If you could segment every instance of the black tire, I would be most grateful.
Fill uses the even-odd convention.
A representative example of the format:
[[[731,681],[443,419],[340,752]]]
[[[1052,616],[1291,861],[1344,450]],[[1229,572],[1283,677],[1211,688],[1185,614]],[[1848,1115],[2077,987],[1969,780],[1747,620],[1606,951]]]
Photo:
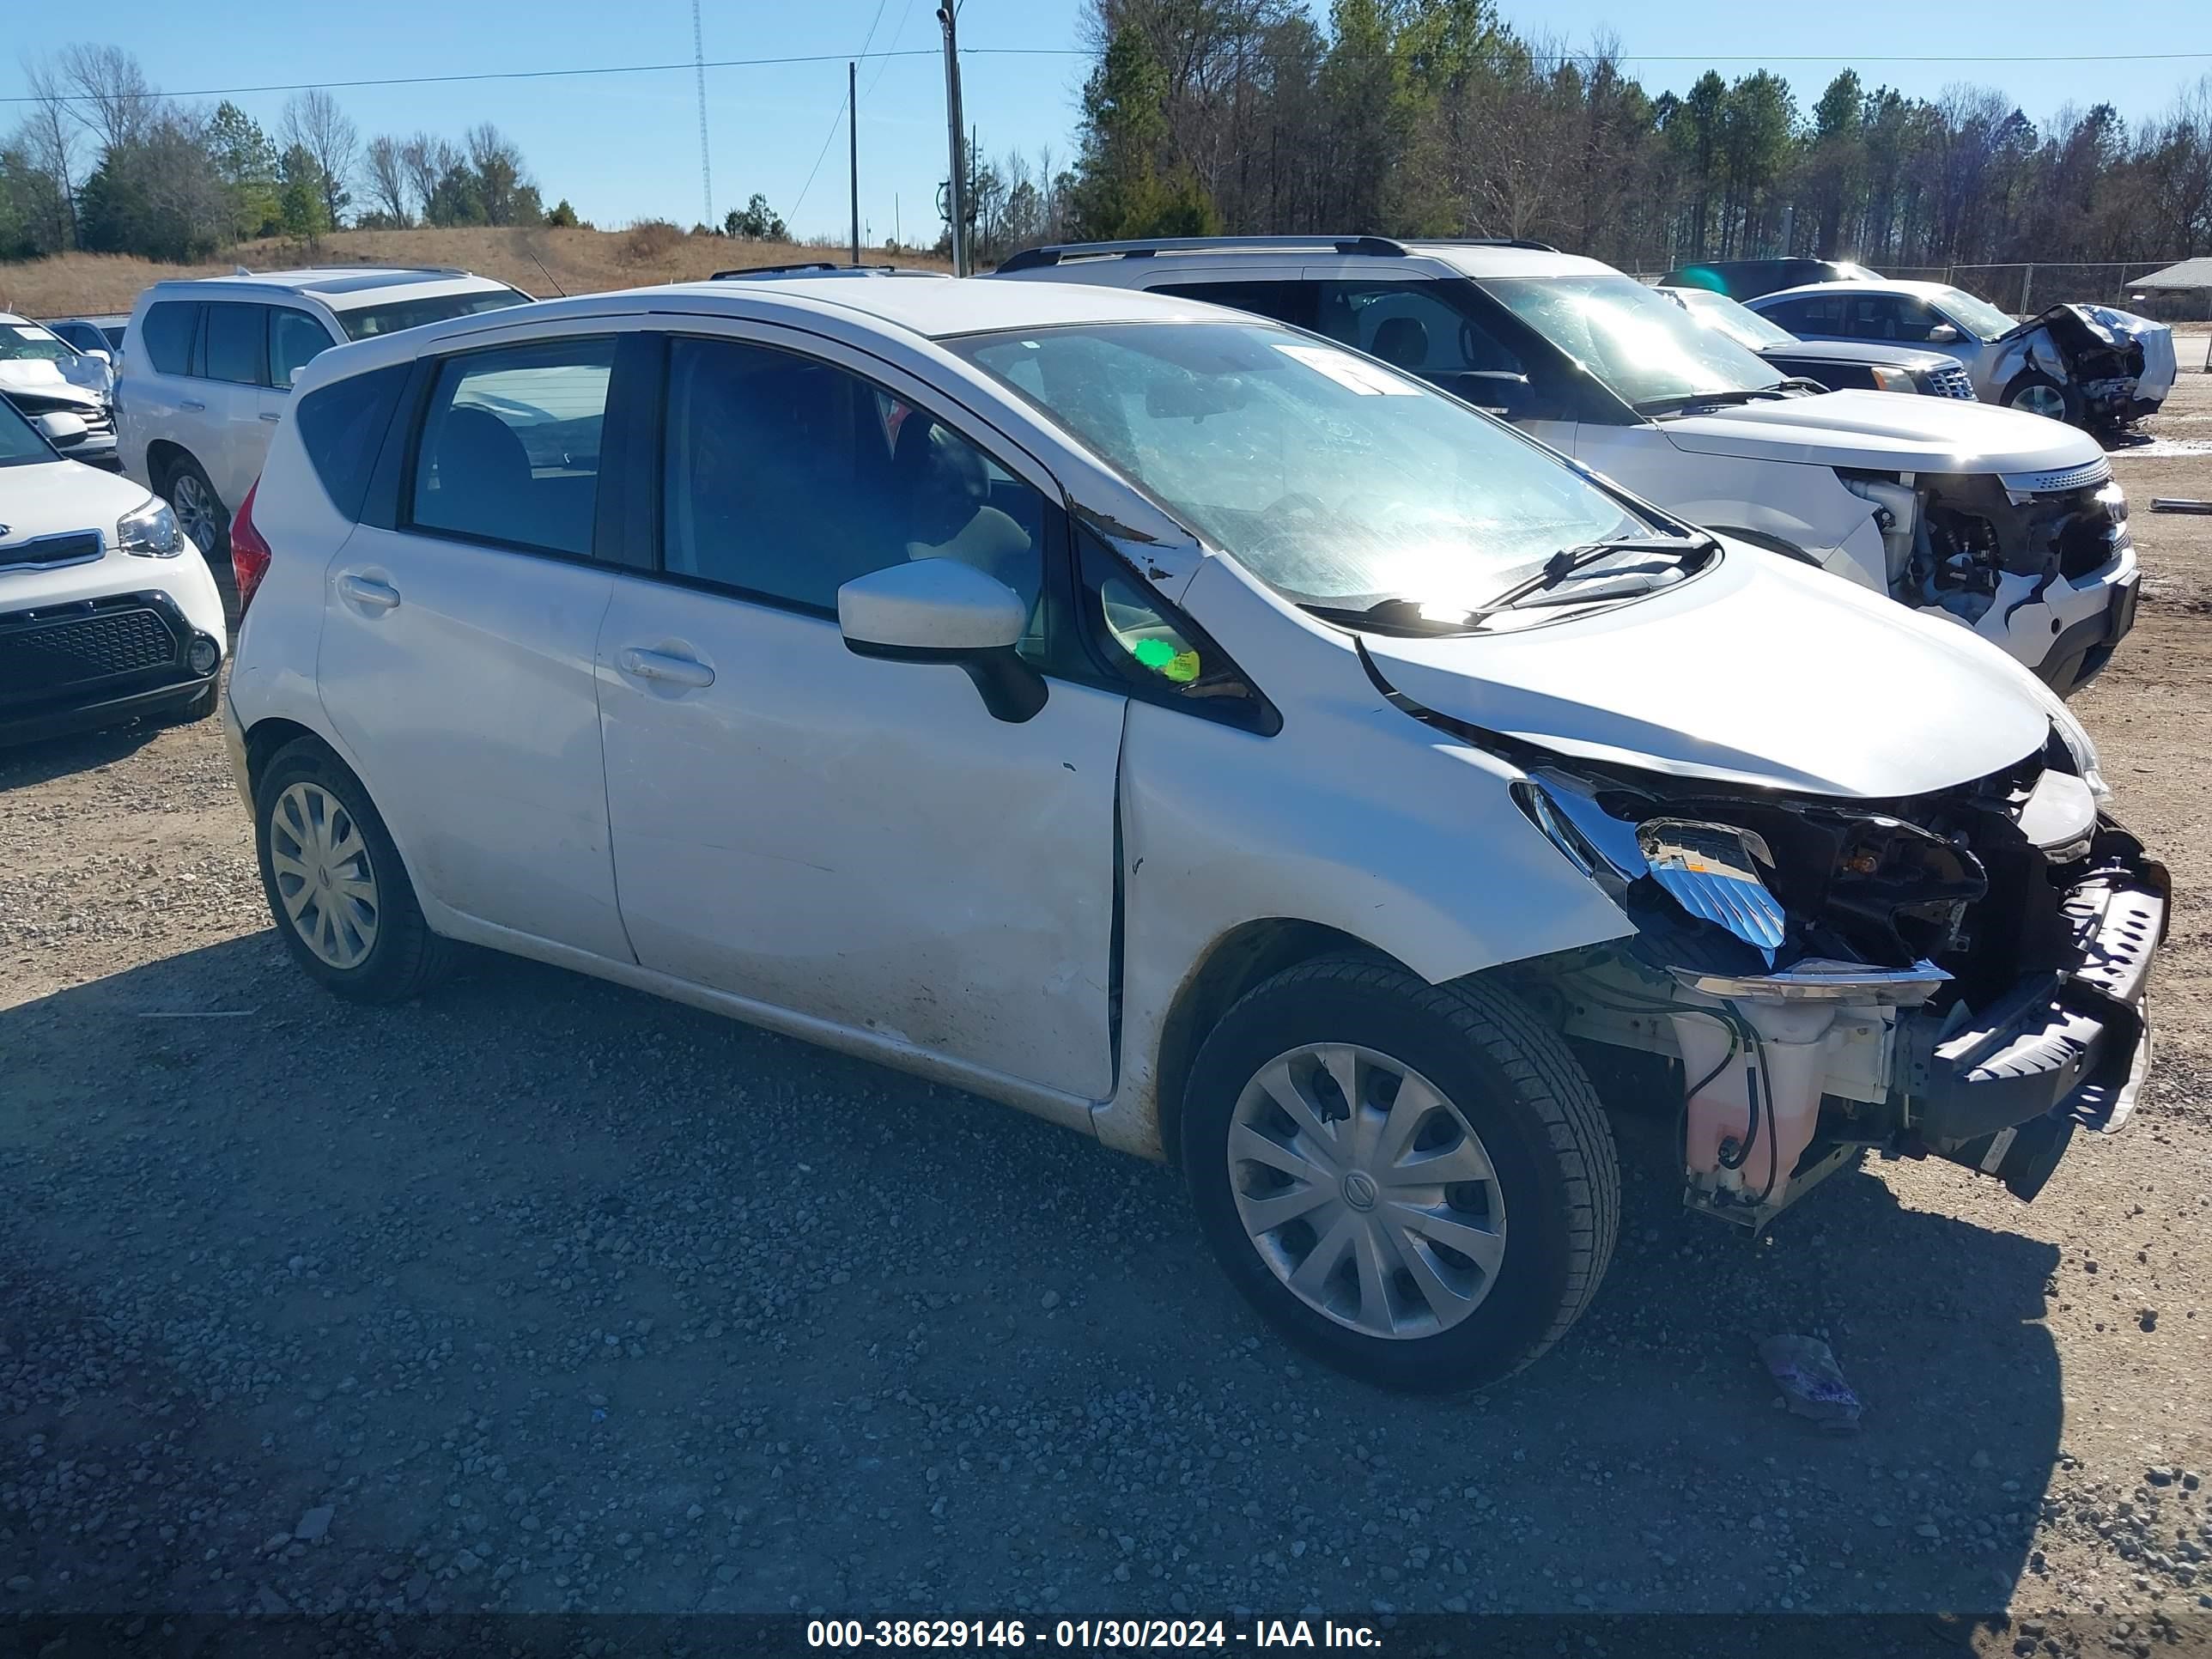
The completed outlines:
[[[2081,402],[2075,390],[2035,369],[2027,369],[2018,374],[2006,386],[2002,400],[2003,407],[2019,409],[2027,401],[2048,402],[2054,398],[2063,414],[2051,415],[2049,409],[2027,409],[2024,412],[2039,413],[2079,427],[2082,422]]]
[[[449,972],[459,947],[428,929],[398,854],[363,786],[326,745],[311,738],[289,744],[269,759],[255,785],[257,855],[264,891],[277,931],[297,963],[313,978],[339,995],[365,1002],[390,1003],[408,1000],[429,988]],[[358,832],[374,888],[374,933],[364,954],[350,965],[337,965],[317,954],[289,911],[271,850],[276,836],[290,833],[279,828],[276,816],[287,791],[299,783],[313,787],[335,802]]]
[[[221,586],[231,581],[229,558],[229,514],[234,509],[222,501],[202,467],[189,454],[179,454],[168,464],[158,482],[158,493],[165,499],[205,558]],[[204,518],[190,503],[189,490],[202,491],[215,516],[204,524],[204,535],[193,526]]]
[[[1620,1170],[1611,1131],[1591,1083],[1561,1040],[1508,992],[1478,981],[1435,987],[1390,964],[1339,957],[1310,962],[1273,977],[1237,1002],[1204,1042],[1187,1084],[1181,1133],[1183,1163],[1200,1226],[1229,1277],[1262,1314],[1293,1342],[1328,1365],[1369,1382],[1409,1392],[1448,1393],[1490,1384],[1528,1365],[1559,1340],[1588,1305],[1611,1259],[1620,1218]],[[1487,1292],[1455,1324],[1410,1338],[1365,1334],[1310,1304],[1264,1261],[1239,1215],[1230,1148],[1235,1109],[1248,1084],[1267,1065],[1304,1043],[1357,1044],[1410,1067],[1443,1092],[1486,1152],[1504,1205],[1506,1243]]]

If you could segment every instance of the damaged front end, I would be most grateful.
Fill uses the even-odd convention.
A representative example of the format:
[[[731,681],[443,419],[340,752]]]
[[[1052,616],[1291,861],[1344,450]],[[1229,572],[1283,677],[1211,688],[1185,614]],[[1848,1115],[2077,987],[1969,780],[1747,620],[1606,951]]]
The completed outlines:
[[[2106,307],[2063,303],[2026,320],[1996,342],[1988,392],[1996,401],[2110,433],[2157,410],[2172,381],[2170,372],[2160,380],[2149,360],[2145,335],[2163,326]]]
[[[1986,636],[2033,669],[2063,696],[2100,672],[2133,623],[2138,586],[2125,495],[2102,458],[2085,465],[2053,471],[1900,475],[1838,468],[1844,487],[1873,504],[1888,565],[1889,592],[1908,605],[1944,615]]]
[[[1515,794],[1531,823],[1619,903],[1638,928],[1632,939],[1531,966],[1528,990],[1547,1002],[1568,1036],[1663,1057],[1681,1069],[1680,1143],[1689,1206],[1757,1228],[1862,1150],[1948,1158],[1996,1178],[2024,1200],[2041,1189],[2077,1128],[2116,1133],[2131,1111],[2149,1061],[2147,981],[2168,915],[2167,872],[2100,809],[2094,757],[2077,732],[2055,726],[2046,748],[1994,775],[1911,799],[1867,803],[1734,789],[1631,769],[1533,757]]]

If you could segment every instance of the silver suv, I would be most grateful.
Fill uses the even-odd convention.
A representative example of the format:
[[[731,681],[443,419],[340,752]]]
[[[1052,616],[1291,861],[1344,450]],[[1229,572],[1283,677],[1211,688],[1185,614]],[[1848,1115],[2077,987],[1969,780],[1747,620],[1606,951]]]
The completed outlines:
[[[212,560],[228,550],[230,515],[258,475],[299,369],[331,345],[526,302],[532,297],[498,281],[453,269],[344,268],[297,270],[155,283],[140,295],[127,325],[114,401],[123,471],[169,501],[187,535]]]

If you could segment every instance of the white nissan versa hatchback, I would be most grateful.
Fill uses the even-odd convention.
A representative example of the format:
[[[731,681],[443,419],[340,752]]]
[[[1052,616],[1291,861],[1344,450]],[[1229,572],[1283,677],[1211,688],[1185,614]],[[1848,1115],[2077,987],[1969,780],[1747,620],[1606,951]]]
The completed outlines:
[[[1190,301],[1081,287],[859,274],[693,284],[548,302],[335,349],[309,364],[234,529],[245,616],[225,717],[278,931],[310,976],[367,1000],[415,994],[462,940],[573,967],[950,1082],[1184,1169],[1202,1228],[1234,1281],[1288,1334],[1346,1370],[1403,1388],[1453,1389],[1499,1377],[1546,1349],[1589,1303],[1613,1248],[1620,1188],[1607,1106],[1676,1119],[1689,1205],[1754,1228],[1865,1149],[1952,1158],[2032,1196],[2080,1126],[2118,1129],[2148,1066],[2144,988],[2168,908],[2166,872],[2106,813],[2093,745],[2059,699],[1994,644],[1787,558],[1686,526],[1419,380],[1313,335]],[[1634,1081],[1602,1104],[1583,1057],[1612,1048]],[[1913,687],[1870,721],[1866,687]]]

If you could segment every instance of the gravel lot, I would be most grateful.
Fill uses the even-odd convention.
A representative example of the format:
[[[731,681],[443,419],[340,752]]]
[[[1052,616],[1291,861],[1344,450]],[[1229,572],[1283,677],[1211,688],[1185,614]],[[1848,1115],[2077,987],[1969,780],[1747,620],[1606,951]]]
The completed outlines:
[[[2212,495],[2212,456],[2183,442],[2120,460],[2150,581],[2136,636],[2082,702],[2127,818],[2169,860],[2184,890],[2160,992],[2161,1070],[2127,1133],[2077,1147],[2032,1208],[1950,1165],[1876,1163],[1832,1181],[1753,1245],[1681,1210],[1661,1129],[1626,1125],[1623,1244],[1592,1313],[1537,1369],[1487,1396],[1440,1403],[1386,1397],[1291,1360],[1212,1269],[1171,1176],[994,1106],[590,981],[493,958],[425,1004],[361,1012],[311,989],[270,932],[216,726],[114,733],[0,757],[0,1627],[46,1614],[343,1613],[361,1628],[406,1610],[1000,1612],[1834,1611],[2084,1615],[2140,1652],[2212,1630],[2211,1302],[2202,1243],[2212,1190],[2212,520],[2149,516],[2151,494]],[[1779,1411],[1752,1345],[1780,1330],[1825,1334],[1869,1403],[1861,1433],[1832,1438]],[[2164,440],[2212,439],[2212,380],[2190,374],[2156,429]]]

